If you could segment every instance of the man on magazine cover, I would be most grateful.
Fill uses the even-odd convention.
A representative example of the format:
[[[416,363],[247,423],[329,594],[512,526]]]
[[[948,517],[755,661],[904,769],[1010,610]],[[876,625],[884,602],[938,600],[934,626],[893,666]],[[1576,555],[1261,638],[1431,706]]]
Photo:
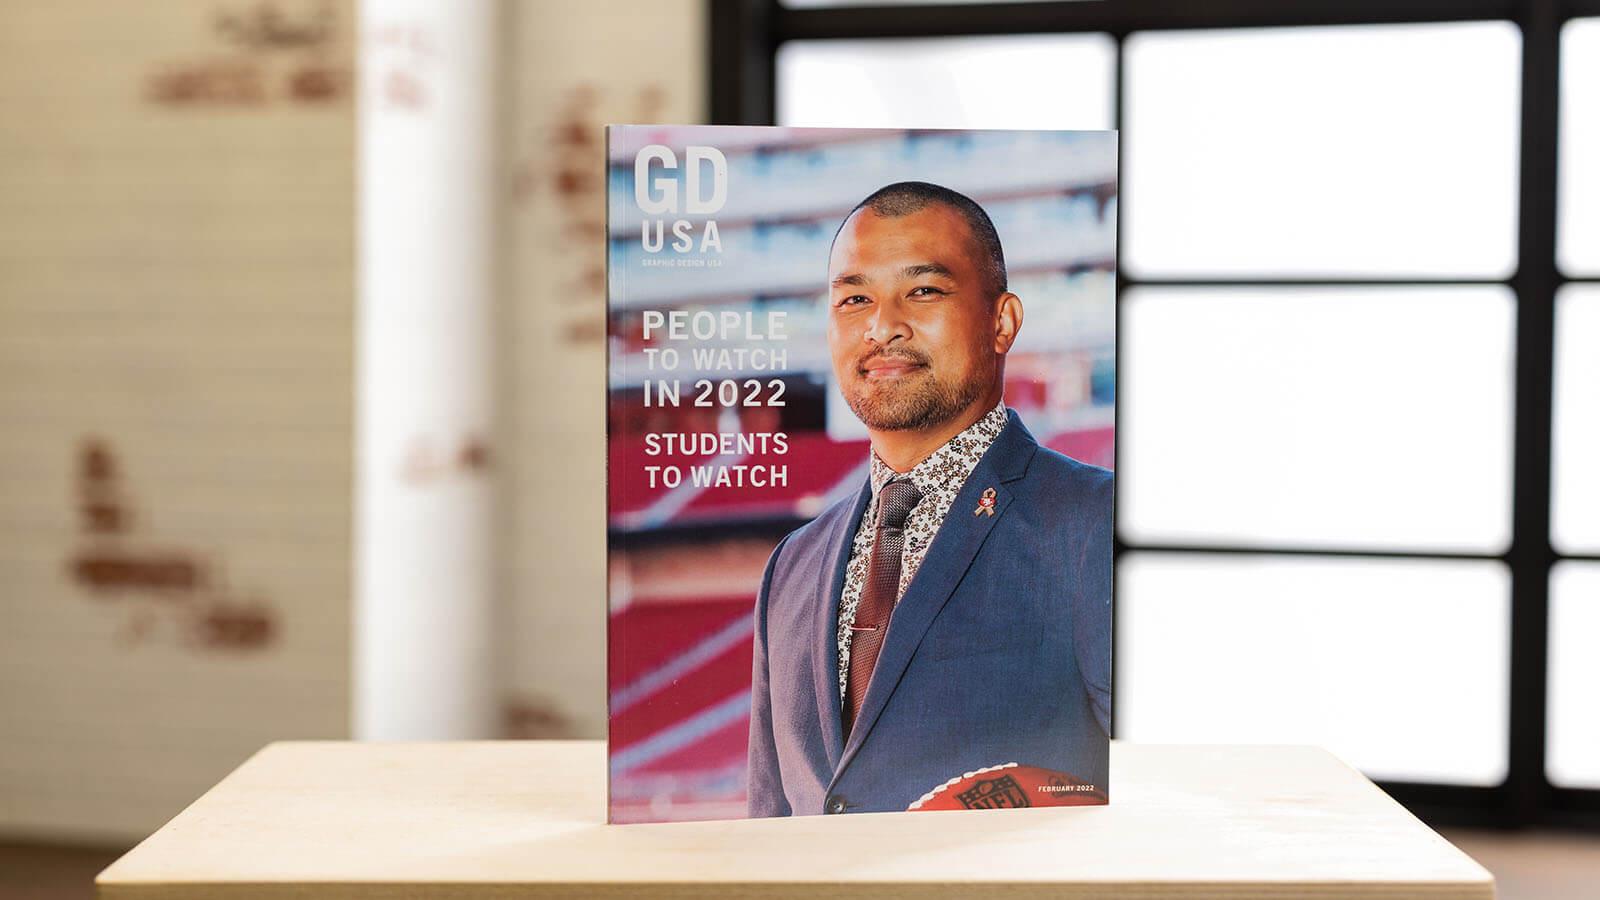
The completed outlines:
[[[768,562],[755,612],[748,807],[751,816],[1105,802],[1110,704],[1112,474],[1041,447],[1002,399],[1004,363],[1023,323],[1022,301],[1009,291],[1002,247],[988,215],[970,198],[937,185],[904,181],[873,192],[848,215],[836,235],[829,260],[829,348],[840,391],[871,437],[870,476],[861,489],[783,539]]]

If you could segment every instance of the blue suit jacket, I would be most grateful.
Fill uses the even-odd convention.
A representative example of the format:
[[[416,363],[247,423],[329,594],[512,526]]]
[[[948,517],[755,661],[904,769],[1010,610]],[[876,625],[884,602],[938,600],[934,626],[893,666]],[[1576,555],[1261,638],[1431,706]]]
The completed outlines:
[[[1012,410],[1006,426],[970,475],[896,608],[854,730],[847,741],[842,733],[836,637],[837,613],[851,541],[871,496],[870,483],[783,539],[769,560],[756,606],[749,757],[749,815],[762,816],[900,810],[945,781],[975,769],[1011,762],[1068,772],[1106,792],[1109,734],[1113,474],[1039,446]],[[996,492],[995,515],[974,515],[981,494],[991,486]]]

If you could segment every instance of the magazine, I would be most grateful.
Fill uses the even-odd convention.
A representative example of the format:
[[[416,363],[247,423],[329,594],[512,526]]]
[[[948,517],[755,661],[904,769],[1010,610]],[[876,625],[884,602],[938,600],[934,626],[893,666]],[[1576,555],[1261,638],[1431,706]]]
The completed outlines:
[[[609,811],[613,822],[1107,804],[1111,670],[1117,133],[1102,131],[924,131],[701,126],[612,126],[607,130]]]

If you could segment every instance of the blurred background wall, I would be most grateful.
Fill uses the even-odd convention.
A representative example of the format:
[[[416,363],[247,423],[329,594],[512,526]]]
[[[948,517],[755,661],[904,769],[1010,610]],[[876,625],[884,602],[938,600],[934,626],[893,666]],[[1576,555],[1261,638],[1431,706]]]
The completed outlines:
[[[502,253],[507,299],[501,333],[505,483],[503,494],[500,566],[507,605],[505,734],[521,737],[604,736],[606,728],[605,493],[605,176],[604,124],[701,121],[706,117],[706,8],[703,0],[638,3],[625,0],[579,3],[510,4],[505,140],[509,181]]]
[[[361,732],[353,712],[360,691],[378,691],[422,724],[380,738],[604,735],[604,338],[602,125],[608,121],[700,120],[704,106],[704,11],[700,2],[501,3],[478,11],[476,39],[446,30],[471,10],[444,5],[200,0],[144,5],[72,0],[0,8],[0,606],[0,836],[120,844],[149,833],[268,740],[350,737]],[[481,38],[495,55],[485,180],[494,192],[485,331],[492,352],[450,359],[451,331],[415,336],[422,301],[358,279],[361,254],[412,279],[444,269],[470,237],[426,226],[473,175],[439,135],[454,123],[438,110],[465,76],[458,48]],[[487,582],[495,607],[477,637],[488,696],[404,693],[461,661],[417,653],[410,670],[378,669],[363,689],[353,675],[363,627],[384,647],[416,636],[385,631],[405,609],[387,589],[430,597],[436,620],[468,619],[458,577]],[[414,226],[380,247],[360,247],[360,196],[422,194],[417,175],[454,180],[406,211]],[[409,116],[387,145],[385,178],[363,180],[358,172],[358,116]],[[398,408],[399,424],[362,445],[358,421],[363,402]],[[357,560],[360,503],[394,530]],[[431,414],[489,389],[497,400],[469,423]],[[484,517],[477,547],[451,547],[451,515]],[[358,374],[380,354],[404,377],[358,390]],[[449,509],[463,489],[493,496],[468,514]],[[485,710],[472,717],[427,715],[441,703]],[[407,389],[432,381],[446,386],[427,398]],[[477,555],[487,573],[449,567]],[[357,297],[389,305],[361,314]]]
[[[0,617],[0,832],[27,836],[126,841],[150,831],[263,743],[279,737],[346,737],[349,717],[355,193],[352,7],[336,3],[307,8],[291,20],[256,16],[253,5],[206,3],[121,4],[71,1],[0,6]]]

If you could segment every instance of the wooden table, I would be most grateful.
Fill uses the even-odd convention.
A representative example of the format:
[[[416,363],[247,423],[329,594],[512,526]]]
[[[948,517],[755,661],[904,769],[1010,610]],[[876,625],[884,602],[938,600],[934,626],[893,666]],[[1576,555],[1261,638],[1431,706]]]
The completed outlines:
[[[1302,898],[1491,898],[1494,884],[1489,873],[1405,811],[1360,774],[1319,748],[1274,746],[1178,746],[1114,744],[1111,764],[1112,805],[1102,807],[849,815],[674,824],[606,825],[604,743],[587,741],[406,744],[299,742],[271,744],[98,877],[103,898],[355,898],[604,896]]]

